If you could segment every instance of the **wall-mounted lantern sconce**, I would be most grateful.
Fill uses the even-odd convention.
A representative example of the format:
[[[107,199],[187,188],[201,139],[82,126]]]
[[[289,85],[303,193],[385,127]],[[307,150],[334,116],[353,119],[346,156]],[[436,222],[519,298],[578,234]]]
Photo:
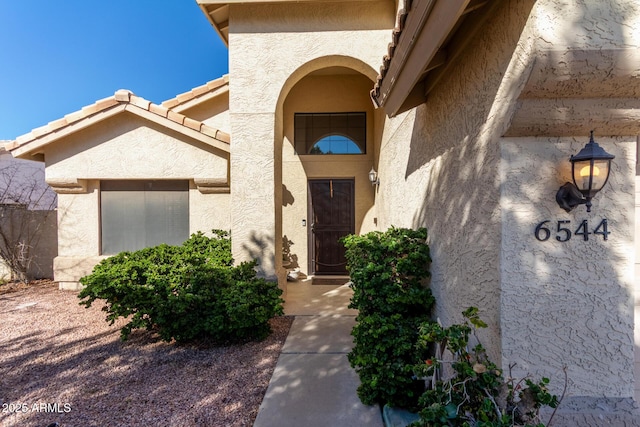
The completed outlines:
[[[591,200],[606,184],[609,176],[611,160],[616,157],[608,153],[595,142],[593,138],[593,131],[591,131],[590,140],[580,152],[576,155],[571,157],[573,183],[567,182],[559,189],[556,195],[556,200],[560,207],[569,212],[577,206],[581,204],[586,204],[587,212],[591,212]]]
[[[373,167],[372,168],[368,175],[369,179],[370,183],[371,181],[372,186],[378,186],[380,185],[380,181],[377,173]]]

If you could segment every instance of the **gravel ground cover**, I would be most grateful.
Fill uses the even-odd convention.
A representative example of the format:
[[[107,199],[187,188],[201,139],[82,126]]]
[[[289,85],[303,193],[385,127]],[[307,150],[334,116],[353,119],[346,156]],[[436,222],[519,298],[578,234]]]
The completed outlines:
[[[288,317],[272,318],[273,333],[263,342],[221,347],[212,346],[205,343],[183,346],[162,342],[152,332],[134,331],[126,343],[119,340],[119,328],[124,322],[109,326],[98,302],[88,309],[78,305],[77,292],[59,291],[55,283],[41,282],[31,285],[0,285],[0,427],[44,427],[56,421],[62,427],[118,426],[252,426],[293,318]]]

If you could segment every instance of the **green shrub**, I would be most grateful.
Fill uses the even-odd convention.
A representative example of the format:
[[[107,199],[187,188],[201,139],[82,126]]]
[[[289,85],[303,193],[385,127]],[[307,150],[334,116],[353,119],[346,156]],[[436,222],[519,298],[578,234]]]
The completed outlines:
[[[183,342],[206,337],[218,342],[230,342],[264,338],[269,332],[269,319],[282,313],[281,291],[276,284],[255,276],[255,262],[243,263],[236,267],[232,266],[231,245],[227,232],[213,229],[214,236],[210,238],[200,232],[192,235],[182,246],[161,245],[132,252],[124,252],[104,260],[95,267],[92,273],[79,281],[86,287],[79,293],[80,303],[89,308],[96,299],[105,300],[103,310],[108,313],[106,320],[112,324],[120,317],[127,318],[129,322],[121,328],[121,339],[126,340],[132,330],[140,328],[155,329],[163,340]]]
[[[417,381],[413,374],[413,368],[427,357],[429,352],[416,346],[419,325],[429,319],[434,300],[429,289],[424,282],[429,276],[429,266],[430,260],[426,229],[412,230],[400,228],[392,228],[385,232],[372,232],[361,236],[351,235],[343,239],[346,249],[347,264],[354,293],[349,307],[359,310],[353,333],[355,346],[348,356],[351,365],[359,375],[361,383],[358,389],[358,394],[362,402],[368,405],[378,403],[407,408],[413,408],[424,388],[424,382]]]
[[[476,328],[483,328],[487,326],[478,316],[478,308],[471,307],[462,313],[466,322],[445,328],[432,322],[425,323],[420,329],[420,345],[424,348],[438,344],[441,352],[417,366],[415,370],[430,378],[432,386],[420,397],[420,421],[411,425],[418,426],[477,426],[490,427],[527,426],[544,427],[539,416],[539,411],[542,406],[557,407],[559,402],[557,397],[549,393],[547,387],[550,379],[544,378],[536,382],[527,377],[519,380],[513,378],[510,372],[506,381],[501,370],[489,360],[482,345],[478,344],[469,351],[469,338]],[[444,366],[451,366],[452,375],[443,375]],[[446,349],[450,354],[450,358],[444,363],[443,356]]]

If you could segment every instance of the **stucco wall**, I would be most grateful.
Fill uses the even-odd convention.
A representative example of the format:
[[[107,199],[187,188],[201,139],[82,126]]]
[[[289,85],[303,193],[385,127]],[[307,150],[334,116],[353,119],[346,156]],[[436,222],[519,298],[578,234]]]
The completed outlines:
[[[11,201],[7,199],[19,198],[13,201],[28,205],[29,209],[36,210],[46,210],[55,209],[56,203],[56,195],[45,182],[45,172],[43,163],[15,158],[3,148],[2,144],[0,144],[0,181],[2,185],[2,192],[0,196],[0,203],[7,203]]]
[[[637,50],[640,44],[640,5],[633,1],[600,2],[595,0],[575,2],[546,0],[537,2],[533,15],[537,63],[521,98],[514,122],[517,132],[561,137],[504,140],[502,163],[506,183],[503,188],[502,320],[503,328],[503,361],[517,362],[519,373],[534,367],[543,374],[552,375],[563,365],[567,367],[570,397],[559,421],[561,425],[602,425],[602,414],[598,419],[583,415],[596,408],[611,413],[612,419],[638,426],[638,415],[629,415],[630,407],[626,404],[634,394],[633,296],[634,292],[634,182],[636,154],[636,136],[640,131],[635,113],[639,94]],[[576,152],[587,142],[589,129],[595,129],[597,141],[608,151],[616,155],[610,181],[594,203],[593,213],[588,214],[582,207],[566,215],[552,200],[558,186],[570,178],[568,157]],[[592,235],[587,242],[575,234],[569,242],[558,242],[555,237],[557,226],[567,226],[573,232],[586,219],[591,232],[605,217],[608,221],[611,233],[606,243],[601,236]],[[549,242],[539,242],[531,238],[531,228],[546,218],[554,231]],[[582,412],[579,418],[571,418],[571,411]],[[526,299],[527,288],[536,298]],[[524,310],[528,315],[524,323],[520,314]],[[540,165],[537,170],[532,166],[535,159]],[[527,121],[529,126],[519,127]]]
[[[568,366],[569,388],[564,411],[554,425],[603,425],[602,411],[607,412],[606,420],[631,423],[629,397],[633,396],[633,191],[635,136],[624,133],[637,128],[632,118],[638,92],[638,66],[629,61],[638,47],[639,15],[637,1],[616,2],[540,0],[507,2],[500,6],[422,106],[387,121],[380,151],[380,174],[382,182],[375,208],[382,226],[428,226],[432,253],[432,287],[437,299],[437,315],[444,324],[459,321],[461,310],[470,305],[478,306],[490,327],[479,336],[489,352],[504,367],[517,362],[514,372],[551,376],[553,392],[561,393],[563,384],[562,366]],[[596,139],[616,157],[610,183],[594,203],[594,212],[587,215],[583,207],[568,215],[555,204],[555,191],[568,177],[569,157],[585,145],[591,125],[596,127]],[[594,229],[602,218],[609,218],[612,234],[607,242],[592,238],[587,242],[575,238],[564,244],[555,240],[555,232],[549,242],[538,242],[533,234],[536,224],[548,218],[554,231],[558,220],[571,220],[573,231],[586,217]],[[536,117],[527,117],[528,105],[547,105]],[[580,51],[580,58],[567,66],[565,53]],[[522,139],[501,138],[515,126]],[[603,48],[618,52],[610,55],[601,53]],[[607,133],[598,136],[599,124]],[[597,59],[614,58],[613,63]]]
[[[224,153],[198,141],[191,140],[176,132],[168,131],[160,126],[125,112],[74,134],[45,148],[46,170],[46,178],[48,182],[64,181],[70,179],[160,179],[217,178],[227,180],[227,160]]]
[[[640,34],[637,30],[640,25],[640,19],[639,14],[640,6],[635,0],[617,0],[605,2],[597,0],[545,0],[538,2],[532,17],[535,22],[536,32],[536,42],[538,49],[557,50],[567,48],[593,49],[594,50],[616,48],[636,48],[640,43]],[[595,69],[584,72],[595,73]]]
[[[78,280],[85,275],[90,273],[94,265],[101,260],[100,252],[99,191],[99,180],[91,180],[86,182],[86,192],[79,194],[72,194],[58,193],[58,255],[54,260],[54,279],[58,282],[61,289],[76,289],[78,285]]]
[[[500,322],[500,263],[501,239],[500,180],[499,167],[500,163],[499,140],[526,75],[518,67],[525,68],[531,48],[526,36],[531,30],[525,28],[534,1],[518,1],[500,6],[465,52],[429,96],[425,104],[387,121],[381,145],[379,170],[382,182],[376,206],[382,229],[391,226],[417,227],[426,226],[429,231],[432,256],[432,289],[437,300],[436,315],[445,325],[461,321],[461,313],[467,306],[477,306],[489,327],[481,332],[483,342],[494,359],[500,360],[501,339]]]
[[[581,205],[569,214],[560,209],[555,202],[555,194],[560,186],[571,179],[569,157],[579,151],[589,138],[505,138],[502,142],[502,258],[501,262],[503,346],[503,363],[518,363],[513,372],[521,376],[534,370],[545,376],[561,379],[557,373],[567,365],[570,395],[625,397],[633,397],[633,292],[634,212],[635,137],[598,138],[597,142],[615,157],[609,183],[594,199],[591,214]],[[560,242],[568,237],[565,231],[558,232],[558,227],[567,228],[575,234],[583,221],[587,221],[589,232],[593,232],[603,220],[607,218],[609,235],[606,242],[602,235],[590,234],[586,242],[583,235],[573,234],[567,242]],[[551,232],[549,240],[541,242],[534,236],[535,226],[545,220]],[[543,230],[539,235],[543,238],[547,235]]]
[[[233,252],[236,260],[259,257],[261,274],[275,279],[278,267],[275,254],[280,253],[281,237],[282,187],[281,142],[284,138],[282,105],[289,91],[302,77],[315,70],[331,66],[349,66],[373,79],[380,63],[381,53],[385,51],[394,24],[395,12],[391,1],[358,3],[309,3],[250,5],[230,5],[229,63],[230,83],[231,156]]]
[[[228,154],[200,142],[191,140],[179,134],[143,120],[131,114],[123,114],[97,124],[45,147],[46,179],[59,191],[58,210],[58,256],[54,261],[55,280],[60,282],[61,288],[76,289],[79,278],[90,273],[94,265],[102,259],[100,251],[100,179],[177,179],[190,181],[189,198],[189,229],[191,233],[198,231],[208,232],[213,229],[230,230],[229,195],[224,189],[207,185],[226,182],[228,174]],[[78,182],[76,188],[67,184]]]

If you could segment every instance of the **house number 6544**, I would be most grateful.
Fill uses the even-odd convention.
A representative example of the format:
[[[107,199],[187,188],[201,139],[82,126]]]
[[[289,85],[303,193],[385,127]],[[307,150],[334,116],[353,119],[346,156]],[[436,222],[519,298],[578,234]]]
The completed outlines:
[[[551,236],[554,232],[556,240],[560,242],[565,242],[570,240],[574,236],[582,236],[584,241],[589,241],[589,235],[602,235],[604,241],[608,240],[608,235],[609,235],[607,219],[602,219],[600,223],[595,228],[590,231],[587,219],[583,220],[572,233],[571,221],[567,220],[558,220],[556,226],[553,230],[550,227],[551,220],[544,220],[536,226],[534,234],[537,240],[542,242],[547,241]]]

